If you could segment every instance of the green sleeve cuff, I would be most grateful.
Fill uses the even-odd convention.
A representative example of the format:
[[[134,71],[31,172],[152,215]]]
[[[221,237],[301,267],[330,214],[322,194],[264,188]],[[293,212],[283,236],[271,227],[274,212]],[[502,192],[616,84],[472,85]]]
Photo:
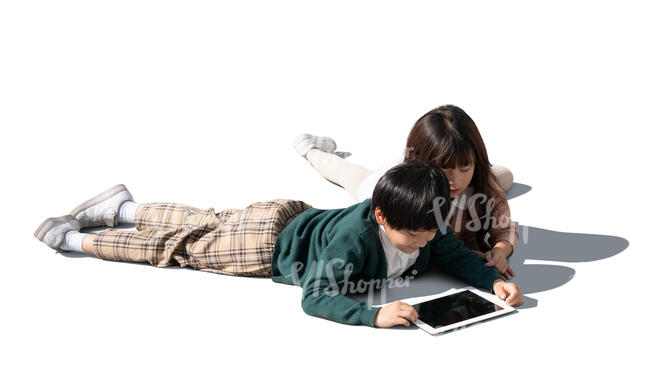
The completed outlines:
[[[362,323],[363,323],[368,326],[372,327],[376,327],[375,324],[375,319],[378,312],[381,308],[379,307],[370,307],[368,310],[364,311],[361,315]]]
[[[493,291],[494,282],[497,280],[503,280],[507,282],[498,272],[495,268],[491,268],[484,276],[482,280],[480,281],[482,282],[481,286],[482,286],[486,289],[490,290],[491,293],[495,293]]]

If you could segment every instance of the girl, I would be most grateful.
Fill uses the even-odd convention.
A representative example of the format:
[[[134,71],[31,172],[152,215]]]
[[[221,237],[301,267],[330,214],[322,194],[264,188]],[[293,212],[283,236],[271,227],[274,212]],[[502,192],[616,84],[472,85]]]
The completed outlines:
[[[404,161],[417,159],[429,162],[443,169],[450,186],[450,196],[453,200],[452,209],[447,217],[456,237],[461,240],[470,248],[487,260],[486,266],[494,266],[506,279],[511,279],[515,274],[506,261],[518,243],[518,232],[510,217],[510,210],[504,193],[512,185],[513,177],[509,170],[500,166],[491,166],[483,140],[473,120],[461,108],[451,105],[445,105],[432,110],[417,120],[407,139]],[[346,189],[357,201],[370,198],[375,185],[384,172],[394,164],[374,172],[362,166],[351,163],[334,154],[336,147],[334,139],[303,134],[294,140],[295,148],[322,176]]]

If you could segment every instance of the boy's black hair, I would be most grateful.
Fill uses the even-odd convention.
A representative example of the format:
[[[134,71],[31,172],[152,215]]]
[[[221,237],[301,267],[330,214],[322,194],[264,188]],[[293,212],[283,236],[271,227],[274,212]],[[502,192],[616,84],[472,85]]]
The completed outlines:
[[[448,181],[442,170],[434,165],[418,160],[412,160],[398,165],[387,171],[380,179],[374,189],[371,205],[373,213],[377,206],[384,215],[389,226],[394,229],[423,230],[441,229],[447,227],[444,223],[450,210],[450,194]]]

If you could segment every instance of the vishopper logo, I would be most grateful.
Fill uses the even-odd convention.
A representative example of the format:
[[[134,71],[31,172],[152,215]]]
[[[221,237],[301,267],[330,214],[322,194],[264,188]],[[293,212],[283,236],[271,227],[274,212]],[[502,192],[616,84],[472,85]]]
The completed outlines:
[[[361,267],[356,267],[351,263],[339,258],[334,258],[328,261],[318,260],[311,263],[308,270],[304,271],[305,265],[301,262],[294,262],[291,266],[290,278],[293,284],[301,287],[305,290],[309,290],[307,294],[315,297],[322,294],[330,296],[367,293],[367,305],[372,306],[374,296],[377,290],[381,290],[381,303],[386,302],[386,289],[392,288],[408,287],[414,276],[406,276],[394,278],[374,278],[366,280],[353,280],[352,276],[360,271]],[[450,225],[451,220],[456,213],[468,211],[469,219],[465,225],[465,230],[472,232],[494,228],[510,228],[513,238],[517,227],[511,221],[508,214],[502,215],[498,218],[492,215],[496,204],[496,200],[481,193],[477,193],[469,197],[462,195],[452,205],[448,214],[443,216],[441,210],[442,205],[450,200],[444,197],[436,197],[427,213],[433,213],[438,225]],[[463,231],[462,218],[456,218],[456,222],[452,229],[456,232]],[[480,216],[474,205],[485,204],[485,215]],[[528,228],[524,225],[523,234],[523,242],[528,243]],[[445,234],[447,228],[441,228],[440,233]],[[467,210],[460,205],[468,205]]]
[[[305,265],[301,262],[294,262],[291,266],[291,278],[294,285],[300,286],[305,290],[310,290],[310,295],[315,297],[322,294],[332,297],[338,295],[356,294],[367,293],[368,299],[366,302],[371,307],[376,290],[381,290],[381,301],[385,302],[387,288],[395,288],[408,287],[413,276],[408,276],[392,278],[374,278],[366,280],[361,279],[357,280],[351,279],[352,275],[358,272],[353,264],[340,258],[335,258],[326,262],[322,260],[311,263],[308,271],[302,274],[304,278],[302,286],[300,283],[301,279],[301,273]]]
[[[457,199],[452,202],[450,209],[447,215],[443,216],[441,210],[442,206],[448,201],[445,197],[439,196],[434,199],[431,209],[426,213],[433,213],[437,224],[441,226],[450,226],[455,233],[459,233],[463,230],[476,233],[482,230],[487,230],[496,228],[501,229],[509,228],[514,239],[516,227],[515,223],[511,219],[508,213],[501,213],[497,217],[494,213],[496,205],[496,199],[485,194],[481,193],[475,193],[468,197],[466,194],[461,194]],[[480,216],[476,206],[480,204],[485,204],[485,214]],[[523,242],[526,243],[528,238],[528,231],[526,226],[523,227]],[[459,213],[461,217],[456,217],[452,224],[452,218]],[[442,235],[446,233],[446,227],[441,230]],[[464,216],[467,216],[467,220],[463,226]],[[463,208],[466,204],[467,208]]]

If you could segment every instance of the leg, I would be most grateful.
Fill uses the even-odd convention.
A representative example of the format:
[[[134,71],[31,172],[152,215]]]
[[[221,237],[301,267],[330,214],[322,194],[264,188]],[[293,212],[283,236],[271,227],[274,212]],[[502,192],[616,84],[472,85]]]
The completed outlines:
[[[109,229],[96,234],[85,236],[82,245],[83,250],[100,258],[110,260],[146,263],[159,267],[174,265],[199,267],[190,254],[191,249],[197,245],[205,244],[210,242],[210,233],[216,229],[219,221],[219,216],[211,209],[204,210],[179,204],[167,203],[148,203],[138,205],[136,213],[136,231]]]
[[[312,149],[305,154],[307,159],[310,163],[322,176],[346,189],[356,201],[358,197],[358,191],[360,183],[373,172],[362,166],[354,164],[338,156],[324,152],[318,149]]]
[[[88,253],[86,254],[94,255],[94,248],[93,248],[96,236],[96,234],[88,234],[83,238],[82,243],[82,248],[83,252]]]
[[[311,207],[301,201],[283,200],[255,203],[244,209],[230,209],[217,214],[212,209],[202,210],[177,204],[143,204],[138,207],[139,231],[127,231],[110,229],[94,235],[86,236],[82,244],[84,251],[104,259],[110,260],[148,263],[158,267],[174,265],[189,266],[196,269],[230,275],[268,277],[271,273],[271,258],[275,240],[282,229],[294,216]],[[165,227],[165,229],[143,228],[147,223]]]
[[[82,228],[102,226],[112,227],[124,222],[135,223],[138,230],[150,228],[167,229],[183,226],[188,222],[193,222],[183,216],[188,212],[195,214],[203,211],[199,209],[182,205],[166,203],[136,204],[125,185],[119,184],[86,201],[75,208],[70,214],[78,220]]]
[[[200,228],[205,222],[205,218],[214,218],[214,211],[212,208],[205,210],[193,207],[175,203],[145,203],[137,205],[135,216],[135,221],[136,229],[141,231],[150,229],[169,230],[181,228]]]
[[[358,201],[358,189],[363,180],[372,172],[362,166],[351,163],[333,153],[336,148],[336,143],[331,137],[320,137],[309,134],[302,134],[295,138],[293,143],[296,150],[301,156],[305,157],[316,170],[324,177],[328,180],[344,188],[351,194],[354,199]]]
[[[110,195],[97,201],[98,196],[83,204],[81,209],[82,220],[87,223],[110,221],[115,224],[115,215],[122,215],[123,209],[128,209],[128,222],[136,222],[137,232],[121,230],[109,230],[96,234],[79,233],[82,226],[81,222],[71,215],[45,219],[34,233],[35,237],[57,251],[82,251],[103,258],[136,262],[148,262],[157,266],[171,265],[174,260],[180,264],[185,265],[183,249],[187,239],[199,238],[217,224],[219,217],[225,217],[230,214],[231,210],[224,211],[217,216],[213,209],[203,210],[179,204],[162,203],[136,204],[131,201],[123,202]],[[117,204],[116,200],[121,202],[118,213],[116,213]],[[97,250],[98,245],[107,248]],[[100,194],[102,198],[107,192]],[[104,218],[107,214],[111,218]],[[113,247],[109,252],[108,247]]]
[[[106,260],[146,263],[159,267],[164,267],[174,265],[186,266],[191,265],[187,255],[187,247],[183,238],[188,236],[188,231],[157,230],[153,229],[141,231],[130,231],[110,229],[96,234],[89,234],[84,237],[82,244],[83,251]]]
[[[112,227],[124,222],[135,223],[138,230],[150,228],[167,229],[183,225],[189,221],[182,216],[188,211],[194,214],[199,213],[203,210],[187,206],[167,203],[141,204],[135,203],[131,194],[124,185],[119,184],[86,201],[75,208],[70,214],[78,220],[82,228],[102,226]]]
[[[503,166],[499,165],[495,165],[491,167],[491,171],[495,177],[500,188],[505,192],[512,186],[513,182],[513,175],[511,171],[507,168]]]
[[[110,188],[96,196],[82,203],[72,210],[69,214],[79,221],[81,228],[104,226],[108,226],[113,227],[119,223],[119,210],[124,203],[133,202],[133,198],[127,188],[121,183]]]

